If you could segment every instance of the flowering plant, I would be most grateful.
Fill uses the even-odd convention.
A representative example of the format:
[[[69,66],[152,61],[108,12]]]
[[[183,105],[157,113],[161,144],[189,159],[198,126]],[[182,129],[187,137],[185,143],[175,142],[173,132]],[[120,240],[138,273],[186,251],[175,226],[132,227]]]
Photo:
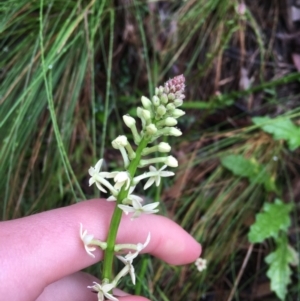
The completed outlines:
[[[131,214],[131,219],[137,218],[141,215],[157,213],[159,202],[143,205],[143,199],[133,194],[136,185],[145,180],[144,191],[153,185],[159,186],[163,177],[173,176],[174,172],[166,170],[167,167],[178,167],[178,162],[172,155],[166,156],[150,157],[157,153],[167,153],[171,152],[171,146],[165,142],[155,143],[161,136],[181,136],[181,131],[176,127],[178,118],[184,115],[184,111],[178,108],[182,105],[184,97],[185,79],[183,75],[179,75],[168,81],[163,85],[155,89],[155,94],[151,100],[145,96],[141,96],[142,107],[137,107],[137,115],[141,122],[141,131],[138,130],[135,119],[127,114],[123,116],[124,123],[131,130],[136,148],[132,147],[126,136],[122,135],[112,141],[112,146],[120,151],[124,162],[124,167],[123,171],[105,172],[100,171],[104,160],[99,160],[94,167],[89,168],[90,185],[95,184],[100,191],[105,192],[109,191],[111,195],[106,201],[117,202],[112,217],[106,242],[95,239],[93,235],[89,234],[80,227],[80,237],[88,254],[94,257],[92,252],[96,250],[96,246],[101,248],[105,252],[103,268],[103,278],[101,284],[97,283],[89,287],[97,292],[99,301],[107,299],[115,301],[119,300],[112,293],[112,289],[116,287],[122,277],[129,274],[135,285],[135,272],[132,262],[148,244],[151,238],[150,232],[144,243],[132,244],[116,244],[116,238],[122,214]],[[131,250],[126,256],[116,256],[124,265],[123,269],[112,279],[112,269],[114,254],[121,250]],[[149,166],[149,171],[136,176],[138,168]],[[158,169],[150,164],[159,164],[163,166]],[[114,184],[110,183],[109,179],[113,179]]]

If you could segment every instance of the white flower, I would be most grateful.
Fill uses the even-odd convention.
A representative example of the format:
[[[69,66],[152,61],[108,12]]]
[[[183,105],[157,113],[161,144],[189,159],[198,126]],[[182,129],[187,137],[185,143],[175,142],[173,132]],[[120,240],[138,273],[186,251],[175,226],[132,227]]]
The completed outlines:
[[[149,244],[150,240],[151,237],[150,232],[149,232],[145,242],[144,244],[140,243],[137,244],[136,252],[127,254],[126,257],[127,260],[131,259],[132,260],[137,257],[140,252]]]
[[[158,186],[160,185],[161,177],[166,177],[173,176],[174,174],[174,172],[166,171],[163,170],[167,167],[167,165],[163,165],[158,171],[154,166],[150,166],[149,168],[150,172],[154,173],[154,175],[150,177],[144,186],[144,190],[148,189],[155,181],[156,186]]]
[[[84,247],[87,253],[91,256],[95,258],[95,255],[90,252],[92,252],[96,250],[96,248],[94,247],[90,247],[89,245],[93,239],[94,237],[93,235],[89,234],[87,234],[87,230],[86,229],[83,233],[83,227],[81,223],[80,224],[80,237],[84,244]]]
[[[129,188],[131,180],[130,175],[127,171],[122,171],[120,172],[112,172],[109,177],[113,177],[115,182],[114,188],[120,190],[124,184],[126,185],[125,188],[127,190]]]
[[[130,256],[132,255],[131,252],[130,253],[125,256],[126,257],[121,256],[117,256],[117,258],[123,262],[127,268],[128,271],[132,280],[132,282],[135,286],[136,281],[135,270],[133,264],[132,266],[133,258]]]
[[[89,171],[88,172],[91,177],[89,180],[89,186],[90,186],[95,183],[96,183],[97,186],[99,190],[100,190],[103,192],[107,192],[101,185],[100,181],[106,177],[109,177],[110,173],[106,172],[100,172],[101,167],[103,162],[103,159],[101,159],[96,163],[95,167],[90,167]]]
[[[109,293],[115,286],[114,284],[110,283],[101,284],[94,282],[93,281],[94,285],[92,286],[88,286],[88,288],[90,288],[97,292],[98,300],[99,301],[104,301],[106,297],[109,300],[115,301],[119,301],[118,299],[111,294]]]
[[[155,213],[159,211],[158,209],[154,209],[159,205],[159,202],[156,202],[142,206],[140,202],[135,199],[133,199],[132,202],[132,208],[131,206],[119,204],[118,207],[122,210],[123,210],[126,215],[129,213],[133,212],[134,213],[131,218],[133,221],[133,219],[138,217],[142,214],[150,214]]]
[[[124,203],[132,203],[132,200],[135,200],[139,202],[143,202],[143,198],[140,197],[136,195],[133,195],[132,192],[134,191],[135,187],[136,186],[131,186],[129,190],[128,195],[124,200],[121,201]],[[107,200],[108,201],[115,201],[118,199],[114,196],[110,196]]]
[[[195,262],[195,264],[199,272],[201,272],[207,268],[207,260],[202,258],[198,258]]]

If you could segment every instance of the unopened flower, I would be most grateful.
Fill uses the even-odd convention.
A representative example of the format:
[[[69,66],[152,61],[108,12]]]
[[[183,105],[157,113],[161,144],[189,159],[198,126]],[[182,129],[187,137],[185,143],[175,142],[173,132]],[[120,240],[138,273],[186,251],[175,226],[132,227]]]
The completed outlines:
[[[173,136],[177,137],[182,135],[182,133],[179,129],[174,127],[173,127],[168,126],[164,127],[158,130],[156,136]],[[174,118],[172,118],[172,120],[177,120]]]
[[[159,106],[160,104],[160,100],[155,94],[152,98],[152,102],[155,107]]]
[[[83,231],[83,227],[81,223],[80,224],[80,237],[84,244],[84,247],[86,251],[90,256],[95,258],[95,255],[90,252],[92,252],[96,250],[96,248],[94,247],[89,246],[94,237],[93,235],[89,234],[87,234],[87,230]]]
[[[139,201],[135,200],[132,200],[132,206],[131,206],[120,204],[118,206],[126,215],[129,213],[133,213],[132,218],[131,216],[132,221],[133,219],[138,217],[142,214],[151,214],[155,213],[159,211],[158,209],[154,209],[159,205],[159,202],[156,202],[142,206],[142,205]]]
[[[167,94],[162,94],[160,98],[160,99],[162,103],[163,104],[167,104],[168,102],[168,98]]]
[[[126,146],[128,142],[127,137],[123,135],[118,136],[117,138],[112,141],[112,145],[115,149],[119,149]]]
[[[142,104],[145,109],[147,110],[151,110],[152,106],[152,104],[151,100],[144,96],[142,96],[141,99]]]
[[[156,126],[153,124],[149,124],[146,128],[146,130],[147,134],[151,135],[151,136],[156,134],[157,130]]]
[[[96,293],[97,291],[98,301],[104,301],[106,297],[108,300],[117,301],[119,300],[115,297],[110,293],[109,292],[116,286],[112,283],[109,283],[101,284],[94,282],[93,281],[94,285],[92,286],[88,286],[88,288],[92,288]]]
[[[185,115],[185,112],[183,110],[179,109],[174,109],[176,110],[172,111],[172,117],[177,118],[181,117],[181,116]]]
[[[240,2],[242,3],[239,3],[236,9],[237,13],[241,16],[245,15],[247,7],[246,6],[244,2]]]
[[[123,120],[127,127],[131,128],[132,127],[136,124],[136,122],[134,118],[128,115],[124,115],[123,118]]]
[[[131,129],[133,136],[135,144],[138,144],[140,142],[141,138],[138,132],[136,127],[136,123],[135,119],[128,115],[124,115],[123,118],[125,124]]]
[[[170,91],[174,93],[179,92],[183,92],[185,87],[185,79],[184,75],[178,75],[180,76],[175,76],[175,77],[167,81],[164,86],[166,89],[166,87],[169,88]]]
[[[171,167],[178,167],[178,162],[176,158],[172,156],[168,156],[166,159],[165,164]]]
[[[207,260],[200,257],[201,258],[198,258],[195,262],[195,264],[199,272],[201,272],[207,268]]]
[[[161,152],[169,152],[171,151],[171,147],[168,143],[162,142],[161,141],[158,145],[158,151]]]
[[[146,166],[147,165],[159,163],[162,163],[171,167],[178,167],[178,161],[172,156],[168,156],[166,157],[161,157],[146,159],[141,159],[140,162],[139,166],[142,167]]]

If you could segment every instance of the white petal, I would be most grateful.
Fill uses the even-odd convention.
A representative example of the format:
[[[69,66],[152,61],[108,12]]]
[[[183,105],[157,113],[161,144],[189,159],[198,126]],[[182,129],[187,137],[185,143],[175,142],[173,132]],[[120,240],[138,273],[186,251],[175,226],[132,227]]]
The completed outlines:
[[[174,172],[166,171],[162,171],[161,173],[160,171],[160,176],[162,177],[166,177],[173,176],[176,174]]]
[[[159,171],[163,171],[166,167],[167,169],[167,165],[162,166],[159,170]]]
[[[153,183],[154,183],[155,179],[154,177],[150,177],[144,186],[144,190],[148,189]]]
[[[126,190],[129,188],[130,184],[130,178],[128,178],[126,182],[127,182],[126,186]]]
[[[113,178],[120,172],[114,171],[116,172],[108,172],[108,175],[105,177],[109,178]]]
[[[127,198],[129,198],[129,200],[133,201],[131,200],[136,200],[138,202],[143,202],[144,201],[143,198],[140,197],[136,195],[131,195]]]
[[[161,177],[160,175],[159,175],[155,177],[155,183],[157,187],[160,185]]]
[[[143,209],[147,210],[147,211],[155,209],[159,204],[159,202],[153,202],[155,203],[148,204],[144,206],[143,205]]]
[[[82,240],[83,236],[83,226],[81,222],[80,224],[80,237]]]
[[[157,171],[157,169],[153,166],[149,166],[149,170],[153,172],[153,171]]]
[[[114,186],[114,188],[120,190],[124,184],[124,182],[116,182]]]
[[[139,252],[145,248],[149,243],[151,238],[151,236],[150,232],[149,232],[145,242],[144,244],[140,243],[137,244],[137,251]]]
[[[135,220],[134,219],[139,217],[140,216],[142,212],[140,211],[134,211],[136,212],[132,215],[131,220]]]
[[[95,183],[96,183],[97,188],[101,191],[106,193],[107,191],[102,187],[100,183],[96,181]]]
[[[116,201],[117,200],[116,197],[112,195],[112,197],[111,195],[108,199],[107,197],[107,201]]]
[[[131,186],[129,190],[129,191],[128,195],[132,194],[132,193],[134,190],[136,186]]]
[[[122,264],[123,263],[126,265],[128,261],[127,261],[125,257],[121,256],[116,256],[121,262],[122,260]]]
[[[95,178],[93,177],[92,176],[89,180],[89,186],[90,186],[95,183]]]
[[[99,173],[100,170],[102,165],[103,159],[101,159],[96,163],[95,168],[95,172]]]
[[[135,271],[133,266],[131,264],[130,268],[131,266],[129,273],[131,277],[132,282],[135,286],[136,280]]]
[[[96,249],[95,247],[89,247],[85,246],[85,249],[88,254],[89,255],[94,258],[95,258],[95,255],[90,252],[97,250]]]
[[[151,238],[151,233],[149,232],[145,242],[143,246],[143,250],[149,243]]]
[[[90,176],[92,177],[95,173],[95,169],[92,167],[90,167],[88,171]]]
[[[111,294],[110,294],[106,292],[104,292],[105,297],[110,300],[115,301],[119,301],[119,299],[118,299]]]
[[[123,211],[126,215],[131,212],[135,212],[135,209],[132,207],[125,205],[119,204],[118,206],[122,211],[123,209]]]
[[[143,208],[141,204],[138,200],[134,199],[133,198],[132,203],[134,210],[135,211]]]

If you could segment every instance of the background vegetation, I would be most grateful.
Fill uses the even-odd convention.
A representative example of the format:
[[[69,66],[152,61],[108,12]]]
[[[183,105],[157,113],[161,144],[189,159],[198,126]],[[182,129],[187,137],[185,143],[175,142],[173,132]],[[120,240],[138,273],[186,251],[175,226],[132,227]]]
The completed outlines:
[[[239,2],[235,0],[142,1],[138,0],[72,0],[68,1],[56,0],[32,1],[8,0],[0,4],[0,181],[1,201],[0,212],[3,220],[21,217],[53,208],[65,206],[96,195],[96,191],[89,187],[87,171],[103,155],[109,169],[117,168],[119,154],[111,148],[110,141],[127,130],[123,126],[121,116],[129,111],[133,116],[141,95],[153,96],[154,88],[176,74],[184,74],[187,81],[186,114],[179,125],[184,133],[173,148],[181,167],[174,181],[165,181],[159,192],[151,191],[147,198],[162,201],[161,213],[175,220],[204,245],[203,257],[208,260],[208,269],[200,274],[195,266],[171,267],[145,256],[140,262],[137,287],[124,283],[127,290],[147,296],[154,300],[276,300],[276,295],[271,292],[269,279],[266,275],[268,268],[264,258],[273,251],[278,240],[268,239],[259,244],[250,243],[248,237],[249,228],[265,203],[274,204],[276,197],[293,208],[286,228],[286,244],[299,251],[299,204],[300,188],[299,133],[299,26],[297,16],[297,7],[284,0]],[[300,300],[299,264],[291,269],[292,276],[286,296],[287,300]],[[268,120],[254,119],[261,116],[273,118],[273,128],[263,127]]]

